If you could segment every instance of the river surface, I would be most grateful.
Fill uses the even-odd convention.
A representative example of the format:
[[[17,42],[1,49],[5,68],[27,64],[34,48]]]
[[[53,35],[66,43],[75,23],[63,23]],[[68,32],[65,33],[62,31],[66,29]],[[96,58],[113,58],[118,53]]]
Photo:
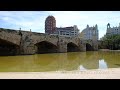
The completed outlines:
[[[87,52],[77,52],[61,53],[43,54],[30,55],[20,56],[0,56],[0,72],[39,72],[56,71],[66,71],[81,70],[98,69],[116,68],[119,68],[120,66],[120,52],[110,51],[109,52],[105,51],[106,52],[100,51],[91,51]]]

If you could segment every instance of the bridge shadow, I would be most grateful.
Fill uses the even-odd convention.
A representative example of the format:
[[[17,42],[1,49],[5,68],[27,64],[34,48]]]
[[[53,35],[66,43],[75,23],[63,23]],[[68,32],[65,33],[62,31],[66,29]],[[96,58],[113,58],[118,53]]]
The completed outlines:
[[[90,44],[86,43],[86,51],[93,51],[94,50],[92,46]]]
[[[16,45],[10,42],[0,39],[0,56],[6,56],[17,55],[19,50],[19,46]]]
[[[76,52],[80,51],[78,47],[78,46],[71,42],[67,44],[67,52]]]
[[[58,47],[55,45],[51,43],[46,41],[41,41],[43,42],[40,42],[36,44],[37,48],[37,52],[35,53],[39,54],[52,53],[57,53],[58,51]]]

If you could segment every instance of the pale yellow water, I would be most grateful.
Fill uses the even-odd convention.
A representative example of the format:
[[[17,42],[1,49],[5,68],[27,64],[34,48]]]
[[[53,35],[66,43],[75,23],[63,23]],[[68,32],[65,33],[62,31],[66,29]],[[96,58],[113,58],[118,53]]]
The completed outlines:
[[[0,56],[0,72],[39,72],[56,71],[60,71],[67,70],[65,71],[80,70],[97,69],[117,68],[120,67],[120,52],[114,52],[116,51],[111,52],[95,51],[97,52],[90,51],[92,52],[80,52],[62,53],[44,54],[29,55],[23,56]]]

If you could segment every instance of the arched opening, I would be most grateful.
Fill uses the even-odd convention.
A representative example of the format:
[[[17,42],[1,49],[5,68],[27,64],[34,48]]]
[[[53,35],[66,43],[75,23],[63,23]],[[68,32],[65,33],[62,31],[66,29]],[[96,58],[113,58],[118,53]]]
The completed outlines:
[[[56,45],[55,47],[55,45],[51,43],[46,41],[41,41],[43,42],[40,42],[36,44],[37,48],[37,52],[35,52],[39,54],[50,53],[54,53],[58,52],[58,49]]]
[[[10,42],[0,39],[0,56],[4,56],[15,55],[19,54],[19,46],[16,45]]]
[[[93,51],[93,48],[90,44],[86,43],[86,51]]]
[[[79,50],[78,46],[71,42],[67,44],[67,52],[78,52]]]

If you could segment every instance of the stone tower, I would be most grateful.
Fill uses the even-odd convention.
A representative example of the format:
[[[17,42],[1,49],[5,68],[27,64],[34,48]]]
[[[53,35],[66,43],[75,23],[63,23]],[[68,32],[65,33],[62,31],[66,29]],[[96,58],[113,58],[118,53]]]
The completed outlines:
[[[107,24],[107,29],[110,28],[110,23]]]
[[[110,27],[110,23],[107,24],[107,29],[106,34],[109,34],[111,31]]]

